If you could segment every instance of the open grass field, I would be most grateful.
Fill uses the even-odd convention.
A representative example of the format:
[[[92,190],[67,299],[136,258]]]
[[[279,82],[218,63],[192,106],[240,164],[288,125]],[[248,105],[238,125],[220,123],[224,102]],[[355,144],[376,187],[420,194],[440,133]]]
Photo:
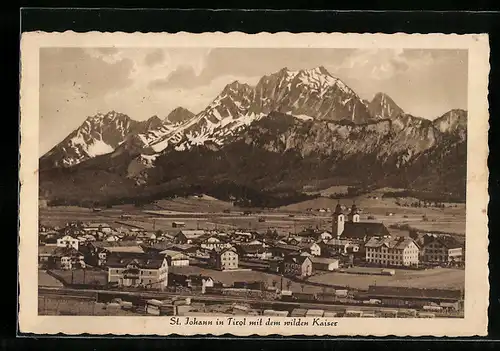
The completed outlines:
[[[353,288],[366,290],[369,285],[399,286],[403,287],[426,288],[459,289],[463,289],[465,282],[465,271],[460,269],[438,268],[426,270],[396,270],[395,276],[367,275],[362,275],[346,273],[329,272],[321,274],[317,274],[309,279],[309,281],[335,285],[345,285]]]
[[[39,269],[38,274],[38,284],[39,286],[58,287],[63,287],[63,284],[58,280],[44,271]]]
[[[107,272],[102,270],[98,270],[88,269],[85,270],[81,269],[75,270],[50,270],[55,274],[63,280],[67,284],[91,284],[94,282],[98,285],[103,285],[107,284],[108,276]]]
[[[195,275],[200,274],[210,276],[215,280],[227,286],[232,286],[236,282],[244,282],[262,281],[266,282],[271,288],[274,283],[277,288],[281,288],[281,276],[269,273],[257,271],[219,271],[197,266],[188,266],[186,267],[177,267],[171,271],[181,274],[191,274]],[[302,284],[295,282],[283,277],[283,290],[290,290],[296,292],[319,293],[323,291],[322,287],[315,286],[306,284]]]

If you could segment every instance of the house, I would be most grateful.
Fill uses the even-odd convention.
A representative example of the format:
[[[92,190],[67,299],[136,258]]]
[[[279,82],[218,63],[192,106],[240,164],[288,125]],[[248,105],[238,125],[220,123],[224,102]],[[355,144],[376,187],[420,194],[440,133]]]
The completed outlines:
[[[78,238],[75,238],[69,235],[65,235],[57,239],[57,247],[72,247],[76,250],[78,251],[79,246],[79,242]]]
[[[112,241],[117,242],[115,241],[120,241],[120,237],[117,235],[110,235],[106,237],[105,241],[109,241],[108,242]]]
[[[314,256],[321,256],[321,246],[317,243],[314,242],[310,243],[311,242],[307,243],[301,243],[298,245],[300,249],[301,252],[307,252]]]
[[[95,242],[90,242],[87,246],[89,256],[88,259],[98,266],[105,265],[107,260],[108,256],[112,254],[140,254],[144,253],[144,249],[135,241],[93,241]]]
[[[327,231],[323,231],[323,232],[319,234],[318,239],[321,241],[326,242],[332,239],[333,237],[331,233]]]
[[[168,264],[167,259],[163,256],[158,256],[142,255],[142,257],[124,258],[120,258],[107,261],[108,273],[108,283],[116,283],[122,287],[131,287],[140,286],[152,289],[164,290],[168,285]]]
[[[270,247],[270,250],[274,258],[275,257],[284,257],[291,254],[300,252],[300,248],[298,246],[279,243],[276,243]]]
[[[419,262],[420,249],[413,239],[408,237],[386,238],[372,237],[365,245],[366,262],[373,263],[384,265],[401,266],[416,266]]]
[[[185,254],[179,251],[172,250],[166,249],[168,250],[161,251],[160,254],[165,256],[167,257],[167,261],[169,264],[169,266],[189,266],[189,257]]]
[[[82,229],[87,232],[100,232],[105,233],[107,234],[112,232],[113,230],[111,226],[109,224],[105,223],[91,223],[82,226]]]
[[[39,246],[39,250],[38,254],[39,260],[39,266],[45,268],[51,268],[67,270],[77,268],[85,268],[86,266],[84,259],[84,255],[70,246],[66,247],[48,246]]]
[[[422,260],[426,262],[453,264],[459,263],[463,261],[463,251],[462,246],[456,239],[451,236],[445,235],[426,235],[423,241],[424,241],[421,254]]]
[[[177,244],[191,244],[196,242],[199,238],[205,234],[205,230],[180,230],[174,237],[173,241]]]
[[[223,270],[229,270],[238,268],[238,254],[235,248],[231,247],[232,248],[226,248],[219,250],[212,250],[210,253],[210,265],[216,269]]]
[[[236,231],[231,235],[231,239],[235,241],[246,242],[248,242],[252,240],[255,236],[254,234],[250,232]]]
[[[339,261],[338,259],[319,257],[311,256],[310,259],[312,263],[313,270],[332,271],[338,269],[339,269]]]
[[[207,237],[202,240],[200,246],[202,249],[209,250],[217,250],[225,248],[228,248],[232,246],[231,243],[230,243],[215,235],[212,235]]]
[[[201,287],[201,291],[203,294],[206,292],[206,288],[213,288],[215,283],[213,279],[213,278],[207,276],[199,275],[190,275],[187,280],[188,287],[195,288]]]
[[[283,265],[283,274],[287,276],[291,276],[304,278],[312,275],[313,270],[311,258],[307,256],[294,255],[290,255],[284,258]]]
[[[184,222],[174,221],[172,224],[172,228],[181,228],[185,227],[185,223]]]
[[[350,239],[341,239],[333,238],[325,243],[322,247],[323,256],[332,256],[336,254],[340,254],[355,253],[359,252],[360,248],[359,244],[354,242]]]
[[[268,259],[272,257],[272,253],[265,245],[259,244],[243,243],[235,246],[240,257],[247,258],[256,258],[264,260]]]

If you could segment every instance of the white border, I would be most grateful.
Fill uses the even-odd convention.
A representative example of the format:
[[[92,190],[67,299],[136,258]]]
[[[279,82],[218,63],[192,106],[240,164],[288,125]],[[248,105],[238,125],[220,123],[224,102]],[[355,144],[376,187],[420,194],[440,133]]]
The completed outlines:
[[[21,47],[21,107],[20,184],[19,283],[19,332],[42,334],[67,334],[164,335],[175,334],[186,335],[205,334],[220,335],[228,333],[235,335],[268,335],[272,334],[289,335],[410,336],[462,336],[487,335],[487,313],[489,292],[488,273],[488,240],[487,236],[488,176],[487,160],[488,104],[489,45],[487,34],[458,35],[430,34],[378,34],[304,33],[300,34],[282,33],[271,34],[217,33],[192,34],[188,33],[102,33],[98,32],[80,33],[69,32],[59,33],[30,32],[22,34]],[[338,326],[329,328],[301,327],[280,327],[248,328],[223,326],[201,327],[169,326],[169,317],[139,317],[37,316],[37,307],[38,180],[39,80],[39,49],[43,47],[112,47],[258,47],[279,48],[432,48],[469,49],[468,120],[468,150],[466,236],[466,246],[465,319],[369,319],[337,318]]]

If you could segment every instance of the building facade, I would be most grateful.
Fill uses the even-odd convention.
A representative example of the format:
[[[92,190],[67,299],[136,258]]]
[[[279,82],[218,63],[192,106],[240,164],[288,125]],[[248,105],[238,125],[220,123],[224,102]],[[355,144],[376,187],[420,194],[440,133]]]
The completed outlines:
[[[366,262],[388,266],[417,266],[419,262],[420,249],[413,239],[407,237],[389,238],[372,237],[365,245]]]
[[[210,262],[212,266],[216,269],[223,270],[230,270],[238,268],[238,254],[236,249],[232,248],[227,248],[220,250],[214,250],[210,252]]]
[[[291,276],[304,278],[312,275],[313,271],[313,265],[311,260],[308,256],[304,256],[292,255],[285,258],[283,262],[283,274],[286,276]]]
[[[78,238],[75,238],[69,235],[65,235],[62,237],[57,239],[57,247],[71,247],[78,251],[79,248],[79,242]]]
[[[147,288],[164,290],[168,285],[168,264],[166,258],[162,257],[163,258],[156,257],[158,258],[141,258],[123,259],[107,263],[108,269],[108,283],[116,283],[122,287],[134,287],[141,286]]]
[[[455,263],[459,263],[463,261],[463,252],[462,245],[458,241],[451,237],[447,236],[433,236],[423,241],[425,242],[422,248],[422,260],[426,262],[441,263],[451,264]]]
[[[221,239],[215,236],[210,236],[202,241],[200,246],[202,249],[209,250],[220,250],[222,249],[231,247],[232,245],[224,240]]]

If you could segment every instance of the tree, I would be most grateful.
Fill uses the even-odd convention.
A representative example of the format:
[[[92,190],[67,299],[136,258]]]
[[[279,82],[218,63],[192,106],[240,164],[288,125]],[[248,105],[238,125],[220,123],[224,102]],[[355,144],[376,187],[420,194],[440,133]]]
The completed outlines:
[[[304,292],[305,286],[305,284],[301,283],[300,287],[301,285],[301,291]]]
[[[290,290],[292,285],[292,283],[289,279],[286,284],[287,288],[287,290]]]

